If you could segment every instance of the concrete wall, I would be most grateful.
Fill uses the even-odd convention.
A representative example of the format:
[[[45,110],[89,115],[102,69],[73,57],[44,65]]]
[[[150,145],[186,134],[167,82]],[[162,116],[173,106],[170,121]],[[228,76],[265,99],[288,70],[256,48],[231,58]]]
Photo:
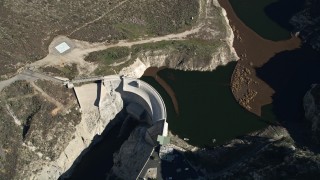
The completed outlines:
[[[125,77],[116,76],[112,75],[114,76],[108,76],[104,77],[103,84],[105,86],[112,86],[113,89],[121,94],[121,96],[124,100],[124,101],[137,103],[143,107],[145,108],[145,109],[152,118],[153,121],[155,122],[159,120],[162,120],[167,118],[167,114],[165,105],[159,93],[151,86],[145,82],[137,79]],[[101,95],[102,98],[105,95]]]
[[[145,82],[140,80],[135,79],[126,77],[124,77],[123,80],[123,91],[126,92],[130,92],[139,96],[146,102],[149,107],[145,107],[146,109],[150,109],[150,114],[154,122],[167,118],[166,108],[164,102],[158,92],[151,86]],[[138,86],[137,86],[132,82],[137,82]]]
[[[165,104],[162,98],[158,92],[151,86],[145,82],[141,80],[133,78],[126,77],[122,77],[113,75],[114,76],[108,76],[104,77],[103,84],[104,88],[110,89],[112,92],[112,89],[120,93],[124,103],[136,103],[145,109],[148,115],[153,121],[147,123],[151,125],[148,132],[151,136],[155,144],[157,137],[157,135],[161,135],[166,136],[168,131],[168,125],[166,121],[167,115]],[[106,93],[104,90],[100,92]],[[101,98],[105,96],[101,94]]]

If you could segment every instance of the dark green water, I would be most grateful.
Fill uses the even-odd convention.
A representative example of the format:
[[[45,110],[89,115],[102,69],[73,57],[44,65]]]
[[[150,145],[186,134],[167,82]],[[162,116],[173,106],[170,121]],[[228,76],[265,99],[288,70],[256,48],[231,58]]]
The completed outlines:
[[[149,77],[143,77],[142,79],[152,85],[162,96],[166,104],[168,116],[169,129],[182,138],[189,138],[191,144],[197,145],[201,147],[218,145],[239,136],[244,135],[250,132],[261,129],[267,126],[268,122],[274,118],[270,107],[263,108],[263,117],[261,118],[243,109],[235,100],[230,89],[230,78],[237,62],[233,62],[225,66],[218,67],[214,72],[188,72],[169,69],[164,69],[158,73],[172,88],[176,94],[177,100],[179,104],[179,116],[175,112],[170,98],[165,91],[156,81]],[[216,139],[216,143],[212,143],[212,139]]]
[[[292,16],[299,11],[300,11],[304,4],[304,0],[229,0],[235,12],[240,19],[249,27],[257,33],[263,38],[276,41],[290,38],[290,32],[294,30],[289,21]]]

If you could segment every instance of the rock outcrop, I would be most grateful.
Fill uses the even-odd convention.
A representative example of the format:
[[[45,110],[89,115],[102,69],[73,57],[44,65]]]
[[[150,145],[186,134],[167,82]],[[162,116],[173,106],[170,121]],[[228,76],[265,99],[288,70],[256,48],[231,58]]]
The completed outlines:
[[[30,92],[24,92],[19,94],[15,94],[12,89],[25,90],[27,85],[23,84],[9,89],[7,93],[1,93],[0,106],[0,122],[2,126],[0,130],[1,135],[0,142],[0,179],[56,179],[64,172],[69,169],[82,152],[88,147],[96,135],[99,135],[107,125],[123,107],[121,97],[117,94],[110,94],[110,100],[108,108],[100,110],[96,107],[85,109],[80,112],[75,99],[72,99],[73,104],[63,104],[63,101],[69,102],[69,99],[64,97],[55,98],[55,94],[62,94],[67,90],[63,89],[57,90],[48,84],[44,83],[47,89],[42,92],[37,92],[31,88]],[[210,48],[216,48],[214,53],[212,53],[209,59],[201,59],[194,55],[186,58],[184,54],[172,49],[166,50],[158,49],[154,51],[147,50],[139,53],[132,65],[123,69],[120,73],[132,77],[140,77],[147,68],[153,66],[166,66],[177,69],[206,71],[213,70],[220,65],[224,65],[238,58],[232,46],[233,40],[233,33],[231,28],[225,15],[225,11],[220,8],[216,0],[212,1],[205,1],[201,0],[201,17],[203,25],[200,32],[189,38],[194,40],[199,39],[211,41]],[[151,148],[144,141],[140,135],[144,128],[137,128],[126,143],[125,142],[120,151],[114,156],[116,164],[112,171],[116,174],[120,174],[131,166],[122,165],[118,162],[123,162],[135,153],[145,155],[146,150]],[[45,99],[51,96],[54,97],[53,99],[58,99],[63,105],[62,113],[52,110],[56,108],[54,104]],[[40,47],[31,49],[29,59],[37,59],[44,54],[45,50],[38,54],[34,54]],[[130,163],[141,162],[139,156],[135,156]],[[50,91],[50,88],[52,88],[52,94],[43,96],[41,93]],[[17,60],[25,59],[23,53]],[[22,66],[21,62],[16,62],[18,67]],[[63,61],[51,61],[59,64]],[[99,15],[104,8],[100,7]],[[68,95],[73,97],[71,92],[67,92]],[[0,72],[1,76],[8,72]],[[13,68],[9,73],[13,73],[15,69]],[[43,66],[47,65],[48,62],[44,62]],[[65,58],[73,60],[78,58]],[[49,39],[43,44],[48,44]],[[133,150],[127,154],[127,150]],[[214,22],[220,23],[217,26]],[[102,32],[106,32],[103,27]],[[67,27],[71,29],[75,27]],[[92,34],[91,30],[88,34]]]
[[[318,143],[320,143],[320,85],[316,85],[316,84],[312,86],[311,90],[308,91],[305,96],[303,102],[304,109],[305,111],[305,115],[306,119],[310,121],[312,125],[313,139]]]
[[[238,59],[238,58],[229,47],[220,47],[212,56],[211,60],[203,59],[197,59],[194,57],[187,58],[182,54],[177,54],[173,52],[166,50],[149,51],[143,52],[139,55],[131,65],[122,69],[119,74],[127,76],[132,77],[138,78],[142,76],[145,70],[150,67],[165,67],[187,71],[212,71],[217,67],[221,65],[225,65],[230,62]]]
[[[66,172],[71,166],[75,160],[81,160],[81,157],[84,150],[87,151],[90,149],[87,149],[97,135],[101,135],[101,134],[109,123],[123,107],[123,102],[121,97],[119,93],[109,93],[105,103],[109,105],[100,110],[97,106],[94,106],[94,102],[86,104],[86,107],[81,109],[82,114],[80,123],[75,127],[75,131],[73,134],[73,138],[68,144],[64,150],[60,154],[59,158],[54,161],[42,165],[42,170],[36,174],[31,174],[37,179],[58,179],[62,173]],[[81,87],[85,93],[88,93],[88,89],[85,88],[90,85],[97,86],[97,84],[89,84]],[[96,93],[92,93],[96,99]],[[72,172],[72,169],[69,171]],[[66,177],[69,175],[65,175]]]
[[[195,169],[203,173],[203,179],[236,179],[240,177],[244,179],[287,179],[307,177],[315,177],[319,176],[320,168],[320,155],[296,145],[288,132],[285,128],[278,126],[269,126],[268,128],[233,140],[221,146],[210,149],[205,148],[199,149],[193,148],[185,143],[178,143],[179,148],[173,147],[179,151],[184,152],[187,158]],[[174,142],[178,142],[177,137],[173,137]],[[183,149],[187,150],[185,153]]]
[[[80,113],[76,100],[72,92],[59,84],[51,84],[49,82],[36,82],[37,85],[47,92],[39,92],[31,87],[29,83],[19,81],[5,89],[0,95],[0,130],[1,134],[0,143],[0,179],[58,179],[62,173],[69,169],[74,162],[79,156],[92,142],[95,136],[101,134],[108,124],[123,107],[122,99],[118,93],[110,94],[108,101],[109,105],[103,110],[101,116],[99,109],[95,107],[93,101],[91,106],[87,108],[82,108],[82,113]],[[56,111],[56,106],[46,99],[49,95],[60,101],[64,109]],[[41,86],[48,84],[51,88]],[[42,96],[41,93],[47,93]]]
[[[127,141],[125,141],[123,145],[121,147],[118,153],[114,154],[114,165],[111,170],[111,173],[108,179],[113,179],[115,176],[122,179],[136,179],[140,173],[148,159],[153,151],[153,146],[146,142],[144,138],[144,134],[146,133],[147,127],[139,126],[134,129]]]
[[[303,10],[295,15],[294,15],[290,21],[290,22],[295,28],[295,30],[299,36],[300,37],[301,37],[304,42],[312,46],[315,50],[320,51],[320,13],[319,8],[320,10],[320,5],[319,1],[315,0],[309,0],[305,1],[307,2]]]

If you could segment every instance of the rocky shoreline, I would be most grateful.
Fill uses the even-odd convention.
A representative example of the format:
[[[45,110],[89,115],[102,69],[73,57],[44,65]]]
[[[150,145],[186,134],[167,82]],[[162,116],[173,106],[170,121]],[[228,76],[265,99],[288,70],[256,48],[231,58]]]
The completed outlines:
[[[70,168],[68,173],[73,171],[72,165],[83,156],[82,152],[88,151],[94,137],[102,133],[108,124],[122,108],[119,104],[121,100],[115,97],[116,102],[113,103],[107,118],[101,118],[98,109],[82,110],[81,119],[77,117],[77,123],[71,128],[63,131],[68,131],[68,134],[60,132],[67,137],[65,141],[59,140],[63,147],[53,143],[50,146],[59,146],[55,157],[51,158],[47,158],[42,154],[47,154],[46,150],[33,150],[43,143],[49,145],[45,139],[39,139],[42,140],[40,144],[33,144],[29,146],[27,142],[25,147],[23,146],[28,156],[40,156],[32,161],[30,157],[25,158],[31,163],[19,162],[16,168],[11,168],[12,172],[11,176],[17,179],[56,179]],[[237,55],[232,46],[233,42],[233,33],[229,25],[225,16],[225,12],[221,10],[216,1],[209,1],[210,10],[207,11],[211,17],[201,17],[205,26],[198,27],[180,34],[174,34],[163,37],[159,37],[158,41],[165,41],[171,38],[181,40],[180,37],[184,40],[189,38],[188,33],[192,34],[193,38],[200,38],[204,32],[206,40],[217,40],[216,34],[212,33],[215,30],[211,23],[212,18],[222,18],[223,25],[220,36],[224,38],[221,44],[212,56],[210,61],[206,61],[194,63],[195,58],[191,57],[188,61],[182,64],[178,61],[181,56],[175,58],[169,57],[171,51],[148,51],[141,53],[131,66],[122,69],[120,74],[132,77],[140,77],[148,67],[154,66],[157,67],[166,66],[172,68],[184,70],[205,71],[213,70],[220,65],[224,65],[233,60],[237,60]],[[30,64],[30,66],[41,67],[59,67],[63,65],[72,64],[78,65],[79,75],[85,75],[96,67],[90,63],[83,60],[84,56],[90,52],[101,50],[111,47],[110,43],[94,43],[92,44],[85,42],[73,40],[70,41],[65,37],[60,36],[53,41],[55,43],[66,41],[72,44],[76,42],[75,50],[65,55],[50,54],[45,58]],[[131,42],[123,41],[124,45],[120,43],[115,45],[131,46]],[[139,42],[136,44],[150,43],[152,40]],[[51,44],[49,48],[51,53],[55,44]],[[17,149],[16,158],[21,155]],[[68,120],[63,120],[62,123],[68,123]],[[200,2],[206,7],[205,1]],[[41,131],[47,132],[48,130],[44,128]],[[34,135],[29,135],[32,141]],[[17,163],[13,162],[12,165],[16,166]],[[39,115],[38,120],[43,120]],[[58,90],[62,93],[65,90]],[[20,143],[21,138],[17,137]],[[48,107],[55,106],[50,104]],[[76,113],[80,113],[78,109]],[[214,15],[220,15],[217,17]],[[56,133],[54,136],[58,136]],[[11,147],[18,149],[17,147]]]
[[[95,138],[103,133],[106,129],[108,131],[112,126],[112,122],[108,127],[110,121],[115,117],[117,113],[121,111],[123,105],[120,95],[116,94],[110,96],[113,101],[108,108],[104,110],[106,112],[102,118],[102,111],[92,105],[92,107],[84,109],[83,107],[81,110],[81,119],[80,123],[75,126],[75,130],[72,135],[73,137],[64,150],[63,150],[58,158],[50,162],[46,161],[40,161],[30,164],[30,166],[24,169],[33,169],[34,172],[30,174],[25,174],[23,175],[32,179],[58,179],[62,173],[66,171],[71,168],[70,172],[72,172],[72,166],[75,162],[76,165],[76,160],[79,161],[85,152],[90,150],[89,146],[95,143]]]
[[[203,6],[210,6],[208,12],[203,19],[204,26],[196,28],[200,31],[194,34],[190,33],[184,40],[191,38],[202,38],[206,40],[211,40],[218,37],[213,33],[216,29],[212,27],[211,21],[216,17],[210,17],[219,13],[218,18],[222,18],[225,32],[224,39],[218,39],[223,44],[213,53],[210,61],[196,61],[195,55],[184,61],[179,61],[185,58],[181,55],[171,56],[172,50],[147,50],[138,54],[131,65],[122,69],[118,74],[138,78],[142,76],[149,67],[165,67],[187,71],[212,71],[217,67],[239,59],[238,55],[240,56],[240,60],[234,72],[231,83],[233,94],[240,104],[253,113],[260,115],[260,110],[261,106],[270,103],[273,90],[255,75],[255,68],[261,66],[265,63],[276,53],[285,50],[296,49],[300,44],[300,40],[296,38],[280,42],[274,42],[263,39],[243,24],[235,15],[228,1],[220,0],[221,1],[214,0],[205,2]],[[108,124],[122,108],[120,97],[115,97],[111,108],[107,117],[101,118],[98,109],[92,109],[87,111],[83,110],[81,116],[81,121],[74,127],[73,132],[68,137],[72,140],[65,143],[66,148],[61,151],[60,155],[54,159],[40,159],[25,166],[19,164],[19,169],[23,172],[16,176],[18,178],[48,179],[49,178],[56,179],[65,171],[71,169],[64,175],[68,176],[73,171],[73,167],[82,157],[86,151],[90,151],[91,144],[95,137],[103,132]],[[264,147],[268,150],[269,145],[279,141],[284,143],[284,149],[292,149],[293,142],[285,142],[291,139],[284,128],[270,126],[266,130],[262,130],[241,138],[232,141],[220,147],[213,149],[201,149],[192,146],[177,137],[172,136],[176,149],[181,151],[183,147],[186,152],[190,151],[198,155],[203,159],[209,159],[208,153],[218,164],[224,161],[219,157],[227,157],[229,152],[237,152],[245,150],[249,147]],[[233,177],[224,170],[223,173],[212,173],[216,177]],[[72,58],[66,58],[65,61],[70,60],[76,61],[79,56],[81,60],[86,53],[81,54],[79,50],[79,55]],[[87,46],[93,48],[92,51],[105,49],[107,45],[100,44],[102,47],[95,49],[87,44]],[[81,61],[83,69],[87,70],[89,62]],[[57,58],[54,55],[53,58],[48,60],[52,63],[61,63],[53,61]],[[123,144],[135,144],[128,141]],[[210,173],[203,170],[209,177]],[[128,147],[121,147],[125,151]],[[120,162],[121,156],[116,159]],[[88,73],[85,70],[82,75]],[[220,4],[225,10],[221,9]],[[242,165],[236,166],[231,167],[238,167]]]
[[[210,149],[206,148],[200,149],[192,146],[172,134],[172,143],[179,147],[176,150],[183,152],[196,169],[204,174],[206,178],[225,178],[230,179],[237,178],[272,179],[281,177],[284,178],[303,178],[307,177],[314,178],[320,174],[319,163],[320,155],[296,143],[291,134],[286,128],[279,126],[270,126],[266,128],[235,139],[221,146]],[[255,68],[260,67],[276,54],[282,51],[299,48],[300,44],[300,39],[295,37],[285,41],[273,42],[262,38],[242,23],[240,19],[234,13],[231,6],[228,1],[220,0],[222,7],[226,9],[228,17],[235,34],[234,46],[240,57],[232,78],[232,91],[235,97],[242,106],[251,112],[261,116],[261,107],[272,102],[271,96],[275,92],[268,85],[256,76]],[[319,127],[319,85],[313,85],[312,89],[305,95],[304,102],[304,106],[306,113],[306,117],[312,124],[313,137],[318,143]],[[233,155],[238,153],[238,156]]]
[[[320,144],[320,119],[320,85],[318,84],[314,84],[304,97],[303,104],[305,112],[305,116],[307,120],[311,123],[312,139],[316,144]]]
[[[228,26],[229,35],[226,40],[228,47],[222,49],[213,55],[213,60],[210,65],[206,65],[205,68],[201,66],[194,66],[194,64],[186,64],[183,66],[177,66],[174,60],[167,61],[168,55],[164,55],[161,51],[157,52],[151,52],[153,53],[147,52],[142,54],[137,58],[133,64],[121,70],[119,74],[122,75],[138,78],[142,76],[146,70],[150,67],[161,67],[165,66],[168,67],[182,70],[203,71],[211,71],[215,69],[218,65],[224,65],[228,62],[232,60],[237,60],[237,55],[232,45],[233,41],[234,34],[233,36],[232,30],[230,26]],[[228,22],[225,11],[222,9],[222,14],[226,22]],[[216,0],[215,6],[219,5]],[[70,160],[69,158],[70,162],[73,162]],[[67,167],[69,166],[64,166]]]

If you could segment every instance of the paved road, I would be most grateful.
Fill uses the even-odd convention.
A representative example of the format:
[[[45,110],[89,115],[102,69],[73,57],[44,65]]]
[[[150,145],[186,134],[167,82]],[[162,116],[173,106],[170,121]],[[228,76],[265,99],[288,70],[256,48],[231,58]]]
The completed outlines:
[[[47,75],[40,73],[29,70],[24,70],[19,74],[7,80],[3,81],[0,82],[0,92],[6,87],[11,85],[13,83],[17,81],[22,80],[31,81],[31,82],[36,80],[39,79],[51,81],[63,84],[64,81]]]
[[[0,92],[6,87],[8,86],[19,79],[18,76],[15,76],[7,80],[3,81],[0,82]]]
[[[22,75],[32,77],[37,79],[41,79],[55,82],[59,83],[63,83],[64,81],[50,76],[45,74],[40,73],[29,70],[24,70],[20,75],[20,76]]]

